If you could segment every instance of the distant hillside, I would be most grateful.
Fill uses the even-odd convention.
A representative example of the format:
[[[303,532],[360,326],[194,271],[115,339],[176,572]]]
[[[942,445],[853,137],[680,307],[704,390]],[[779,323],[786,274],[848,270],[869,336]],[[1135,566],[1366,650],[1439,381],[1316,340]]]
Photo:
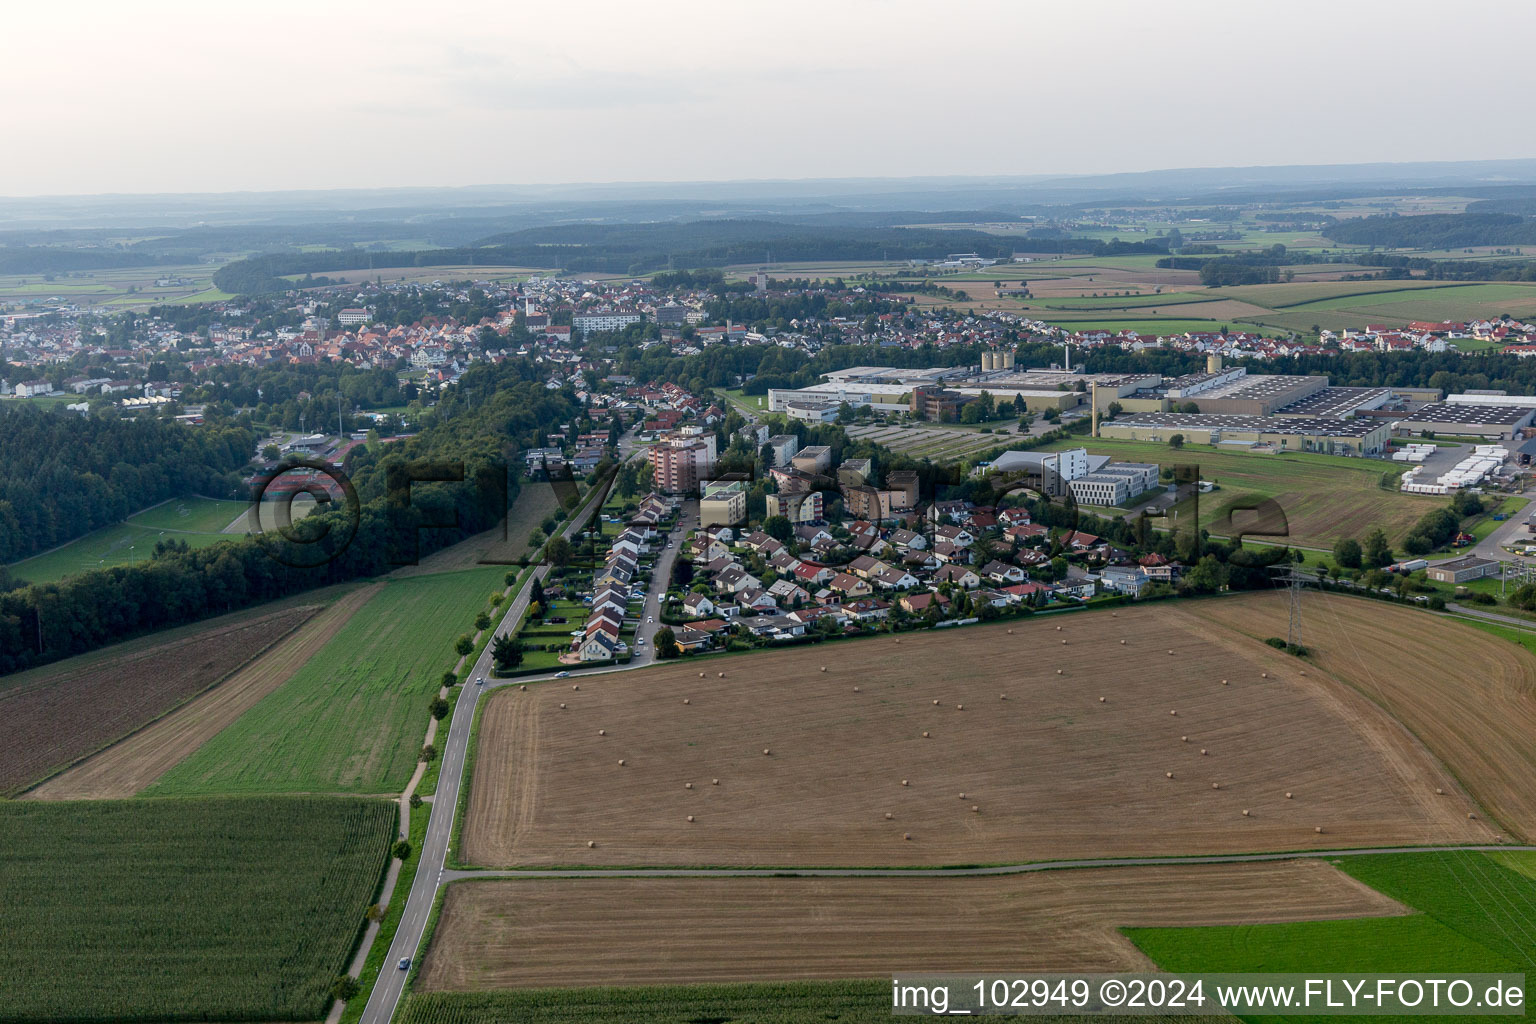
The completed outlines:
[[[293,287],[283,276],[346,270],[465,265],[550,267],[564,271],[641,274],[670,267],[691,268],[786,261],[937,259],[954,252],[973,252],[988,258],[1008,259],[1019,244],[1035,251],[1105,254],[1143,252],[1163,254],[1166,250],[1149,242],[1109,243],[1080,239],[1021,241],[979,231],[905,227],[815,226],[760,220],[709,220],[680,223],[640,224],[570,224],[533,228],[490,236],[473,246],[397,253],[337,252],[260,256],[228,264],[213,275],[214,285],[230,293],[252,294]]]
[[[1410,216],[1387,215],[1345,220],[1326,227],[1325,235],[1339,244],[1434,249],[1480,246],[1502,246],[1536,244],[1536,221],[1510,213],[1483,212],[1455,214],[1433,214]]]

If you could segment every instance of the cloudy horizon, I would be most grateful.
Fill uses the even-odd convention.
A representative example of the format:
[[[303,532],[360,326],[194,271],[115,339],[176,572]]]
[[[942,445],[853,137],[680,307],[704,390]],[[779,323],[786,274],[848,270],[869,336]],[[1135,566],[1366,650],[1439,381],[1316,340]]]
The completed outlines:
[[[1295,3],[1281,17],[1201,0],[1149,8],[1120,0],[1095,5],[1094,12],[988,1],[942,11],[904,0],[814,4],[799,0],[761,7],[675,2],[642,7],[605,1],[565,10],[517,10],[472,0],[448,0],[427,10],[395,0],[314,4],[274,0],[255,15],[177,0],[36,6],[6,15],[14,39],[25,40],[0,68],[0,86],[14,98],[0,196],[41,196],[528,185],[1099,174],[1159,169],[1532,158],[1536,143],[1511,137],[1509,126],[1524,123],[1523,95],[1492,76],[1428,74],[1434,52],[1475,53],[1536,26],[1532,8],[1506,0],[1465,5],[1453,20],[1429,2]]]

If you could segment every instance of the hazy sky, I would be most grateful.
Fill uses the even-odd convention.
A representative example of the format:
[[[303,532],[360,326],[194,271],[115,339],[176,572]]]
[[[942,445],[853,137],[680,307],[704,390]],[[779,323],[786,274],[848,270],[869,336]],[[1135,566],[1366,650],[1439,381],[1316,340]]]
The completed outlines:
[[[204,191],[502,183],[1094,172],[1197,166],[1536,157],[1519,48],[1536,24],[1530,0],[1321,0],[1192,2],[851,0],[480,2],[473,0],[279,0],[216,4],[201,0],[66,1],[7,5],[0,85],[4,106],[0,195]]]

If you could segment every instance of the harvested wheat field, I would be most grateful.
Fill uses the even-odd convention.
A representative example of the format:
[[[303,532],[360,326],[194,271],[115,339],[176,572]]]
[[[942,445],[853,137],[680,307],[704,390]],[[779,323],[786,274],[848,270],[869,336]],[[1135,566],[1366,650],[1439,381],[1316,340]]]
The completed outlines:
[[[10,795],[126,735],[229,676],[309,619],[318,609],[300,605],[260,615],[236,614],[180,630],[158,641],[134,641],[13,676],[0,691],[0,717],[7,722],[7,741],[0,753],[0,795]]]
[[[1317,666],[1360,691],[1404,724],[1464,783],[1468,791],[1501,824],[1525,842],[1536,842],[1536,657],[1521,647],[1445,616],[1340,594],[1308,594],[1303,599],[1303,640]],[[1283,595],[1269,594],[1200,603],[1191,611],[1210,623],[1262,637],[1285,631],[1289,605]]]
[[[641,671],[495,694],[485,707],[460,860],[477,865],[617,865],[848,866],[977,864],[1072,858],[1490,841],[1496,837],[1454,780],[1412,736],[1358,693],[1319,672],[1303,677],[1304,662],[1169,603],[1151,606],[823,646],[726,659],[689,660]]]
[[[52,800],[129,798],[144,789],[267,695],[277,689],[314,655],[381,586],[377,584],[353,590],[316,615],[314,606],[296,610],[311,618],[219,685],[203,693],[131,735],[47,781],[26,794],[26,798]]]
[[[1128,926],[1236,925],[1403,914],[1404,907],[1318,860],[1262,863],[1064,870],[1007,876],[936,878],[738,878],[522,880],[460,882],[450,885],[420,979],[425,990],[472,990],[513,987],[690,983],[886,976],[903,971],[1150,970],[1146,958],[1115,929]]]

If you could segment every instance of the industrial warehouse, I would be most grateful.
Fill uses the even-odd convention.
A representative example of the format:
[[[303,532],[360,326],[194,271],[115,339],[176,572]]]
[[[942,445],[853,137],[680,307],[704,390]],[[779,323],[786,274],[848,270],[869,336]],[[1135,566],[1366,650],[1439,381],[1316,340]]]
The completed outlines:
[[[1018,368],[1011,352],[984,352],[980,365],[916,369],[863,365],[825,373],[824,381],[799,389],[768,389],[768,409],[802,419],[830,423],[845,406],[891,416],[942,422],[958,421],[964,405],[987,394],[996,402],[1021,402],[1027,415],[1058,414],[1067,420],[1097,413],[1096,435],[1165,442],[1177,433],[1190,443],[1258,446],[1359,457],[1384,455],[1392,437],[1443,434],[1495,440],[1509,439],[1536,422],[1536,399],[1488,391],[1443,396],[1435,389],[1333,386],[1325,375],[1251,374],[1246,367],[1224,367],[1219,356],[1210,356],[1205,371],[1166,378],[1156,373],[1095,373],[1059,367]]]

